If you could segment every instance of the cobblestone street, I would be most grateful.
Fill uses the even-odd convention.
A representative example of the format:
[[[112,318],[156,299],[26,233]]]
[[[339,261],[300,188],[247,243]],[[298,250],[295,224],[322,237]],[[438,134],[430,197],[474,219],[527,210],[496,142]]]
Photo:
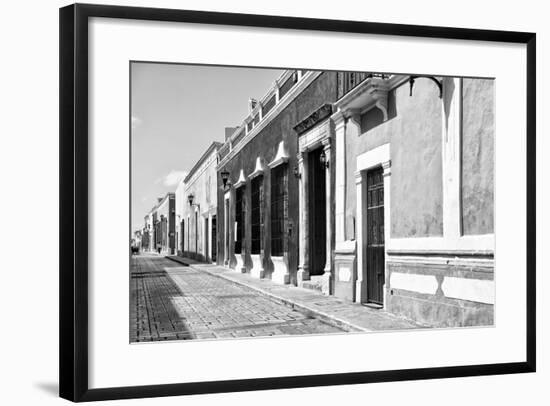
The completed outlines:
[[[130,341],[135,342],[187,339],[201,339],[287,335],[317,334],[336,333],[345,331],[315,318],[306,315],[253,290],[202,271],[191,266],[185,267],[159,256],[138,255],[132,258],[130,303]]]

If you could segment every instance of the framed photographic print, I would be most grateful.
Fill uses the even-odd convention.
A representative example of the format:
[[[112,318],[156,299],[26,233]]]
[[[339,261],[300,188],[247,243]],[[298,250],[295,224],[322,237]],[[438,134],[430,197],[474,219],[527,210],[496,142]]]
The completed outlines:
[[[83,401],[514,373],[535,371],[535,33],[526,33],[162,9],[77,4],[60,9],[60,395],[68,400]]]

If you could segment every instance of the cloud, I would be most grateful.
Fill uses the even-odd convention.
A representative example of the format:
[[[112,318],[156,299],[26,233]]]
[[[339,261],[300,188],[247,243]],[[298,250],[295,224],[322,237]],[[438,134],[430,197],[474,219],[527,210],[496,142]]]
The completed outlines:
[[[157,179],[155,183],[162,183],[164,186],[169,187],[175,186],[186,177],[188,173],[187,171],[175,170],[171,170],[168,174],[158,179]]]
[[[142,123],[142,121],[139,117],[135,116],[132,116],[131,119],[132,129],[134,130],[139,127]]]

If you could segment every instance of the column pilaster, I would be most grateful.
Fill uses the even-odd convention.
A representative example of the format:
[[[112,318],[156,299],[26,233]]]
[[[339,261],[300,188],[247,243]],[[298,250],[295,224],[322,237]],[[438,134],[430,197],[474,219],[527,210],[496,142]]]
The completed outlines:
[[[443,111],[442,140],[442,165],[443,187],[443,232],[444,238],[454,239],[458,238],[462,235],[461,216],[461,161],[462,105],[462,78],[445,78],[443,81],[443,101],[442,106]]]
[[[325,192],[326,200],[325,202],[326,212],[325,216],[326,220],[326,261],[324,269],[324,276],[326,283],[324,287],[326,290],[325,294],[330,294],[334,291],[333,287],[334,281],[332,273],[333,266],[332,262],[331,247],[332,228],[331,221],[331,204],[332,200],[331,191],[331,175],[332,157],[331,138],[325,138],[322,142],[327,164],[325,170]]]
[[[299,262],[297,278],[299,282],[302,281],[310,280],[309,267],[309,202],[308,189],[309,185],[308,172],[308,155],[307,150],[302,150],[298,155],[298,170],[300,175],[299,182],[299,217],[300,221],[299,228],[299,236],[300,240],[299,247]]]
[[[335,126],[335,140],[336,148],[335,171],[335,238],[337,243],[345,241],[345,198],[346,168],[345,138],[346,128],[346,121],[342,112],[338,112],[332,116]]]

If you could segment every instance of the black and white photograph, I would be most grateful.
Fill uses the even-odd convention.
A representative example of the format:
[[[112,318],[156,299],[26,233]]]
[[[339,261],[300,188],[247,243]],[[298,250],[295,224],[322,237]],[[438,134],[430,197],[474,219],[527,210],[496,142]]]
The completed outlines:
[[[318,335],[454,328],[492,328],[495,322],[495,173],[495,80],[491,77],[454,77],[425,73],[369,72],[336,71],[307,68],[228,66],[130,60],[130,205],[131,220],[129,256],[129,342],[138,343],[180,340],[248,339],[275,336]]]
[[[548,397],[550,351],[540,351],[550,333],[548,289],[550,215],[544,213],[550,201],[550,143],[548,138],[550,27],[543,1],[526,0],[514,8],[505,2],[468,0],[443,4],[435,0],[394,0],[391,4],[345,0],[322,2],[231,0],[111,0],[78,2],[34,0],[4,3],[2,25],[2,195],[2,343],[1,347],[2,404],[53,406],[71,403],[108,401],[108,405],[203,406],[338,406],[343,403],[390,406],[539,405]]]

